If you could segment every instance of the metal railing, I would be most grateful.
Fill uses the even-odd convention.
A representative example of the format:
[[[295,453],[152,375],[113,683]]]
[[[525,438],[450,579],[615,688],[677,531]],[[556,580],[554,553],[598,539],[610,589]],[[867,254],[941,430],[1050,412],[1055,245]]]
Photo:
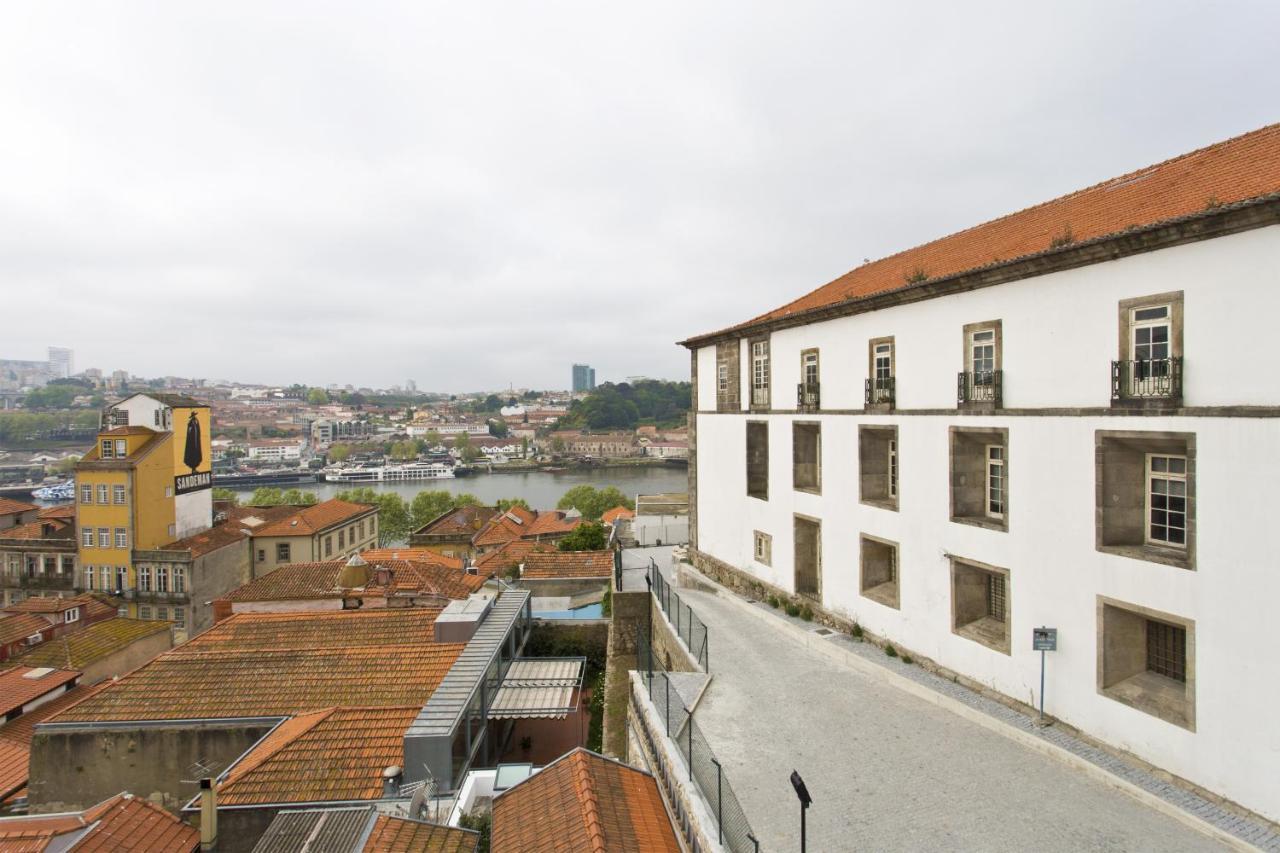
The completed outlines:
[[[709,633],[706,627],[696,616],[688,605],[681,601],[680,596],[662,575],[655,562],[651,557],[647,580],[650,591],[674,628],[678,637],[683,641],[700,669],[709,674]]]
[[[895,377],[890,376],[865,380],[865,387],[864,400],[866,406],[881,405],[893,405],[895,401]]]
[[[694,719],[694,713],[687,708],[646,638],[642,629],[637,629],[638,664],[651,704],[664,724],[665,732],[686,764],[689,781],[693,781],[715,817],[718,842],[735,853],[758,853],[760,846],[740,803],[709,743]]]
[[[768,385],[762,387],[753,385],[751,391],[751,408],[765,409],[769,408],[770,402],[770,389]]]
[[[797,407],[798,411],[813,412],[820,410],[820,383],[800,383],[797,387]]]
[[[998,408],[1002,406],[1002,370],[972,372],[964,371],[958,373],[957,386],[957,400],[959,405],[978,403],[990,403]]]
[[[1135,399],[1176,399],[1182,396],[1182,357],[1167,358],[1169,359],[1111,361],[1112,400]]]

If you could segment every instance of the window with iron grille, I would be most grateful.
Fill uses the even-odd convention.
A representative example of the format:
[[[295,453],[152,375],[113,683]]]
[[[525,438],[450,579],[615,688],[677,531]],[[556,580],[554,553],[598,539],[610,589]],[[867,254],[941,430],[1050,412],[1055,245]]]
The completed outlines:
[[[1006,587],[1006,580],[1004,576],[994,573],[987,573],[986,579],[987,585],[987,616],[1001,622],[1006,621],[1007,608]]]
[[[1152,672],[1182,682],[1186,682],[1186,628],[1152,620],[1147,620],[1146,630],[1147,642],[1147,669]]]

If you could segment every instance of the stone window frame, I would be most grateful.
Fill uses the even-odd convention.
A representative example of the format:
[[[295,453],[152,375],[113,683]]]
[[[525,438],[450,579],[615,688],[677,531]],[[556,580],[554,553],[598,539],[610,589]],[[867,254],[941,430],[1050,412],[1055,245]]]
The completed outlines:
[[[749,388],[749,410],[753,412],[765,412],[772,408],[773,387],[772,376],[772,355],[771,336],[768,332],[748,338]],[[765,344],[764,360],[765,364],[763,392],[764,401],[762,405],[756,401],[755,371],[756,357],[755,352],[756,344]]]
[[[741,410],[740,401],[740,343],[738,338],[716,344],[716,412],[737,412]],[[721,378],[724,374],[724,388],[721,387]]]
[[[867,376],[869,382],[874,383],[876,376],[876,355],[875,351],[877,346],[884,344],[888,344],[890,348],[889,355],[890,366],[889,377],[895,386],[893,395],[887,402],[866,404],[867,409],[885,411],[892,410],[896,404],[896,347],[895,336],[891,335],[868,339],[868,349]]]
[[[792,424],[792,490],[815,495],[822,495],[822,426],[821,421],[795,420]],[[796,439],[798,429],[811,427],[816,430],[816,459],[814,463],[815,472],[814,477],[815,484],[811,486],[801,486],[797,481],[797,443]]]
[[[1134,430],[1100,430],[1095,430],[1095,549],[1099,552],[1196,571],[1197,510],[1196,489],[1197,474],[1196,457],[1196,436],[1195,432]],[[1186,460],[1186,495],[1187,511],[1185,549],[1148,543],[1149,520],[1146,516],[1146,456],[1151,453],[1184,456]],[[1117,494],[1109,494],[1106,459],[1110,442],[1132,445],[1131,452],[1143,454],[1142,478],[1136,487],[1143,494],[1142,542],[1127,542],[1105,541],[1116,537],[1108,532],[1107,518],[1108,504],[1116,504]]]
[[[754,561],[766,566],[772,566],[771,556],[772,554],[772,536],[759,530],[753,530],[753,557]]]
[[[993,350],[993,371],[999,375],[1003,369],[1003,332],[1001,319],[988,320],[962,325],[962,370],[967,374],[973,374],[973,359],[970,338],[973,333],[989,330],[994,331]],[[1002,393],[993,400],[966,400],[960,407],[964,409],[990,410],[1003,407]]]
[[[1196,629],[1196,620],[1141,605],[1097,594],[1096,599],[1096,690],[1099,695],[1192,732],[1196,732]],[[1112,608],[1146,621],[1155,621],[1182,628],[1186,632],[1184,697],[1179,707],[1160,707],[1161,702],[1150,685],[1162,676],[1145,675],[1143,671],[1107,683],[1108,651],[1114,652],[1116,639],[1113,635],[1111,647],[1107,643],[1107,608]],[[1142,651],[1145,658],[1146,645],[1144,636]],[[1171,679],[1162,679],[1166,682],[1179,683]]]
[[[951,575],[950,604],[951,633],[1003,654],[1011,656],[1012,626],[1012,596],[1011,573],[1008,568],[997,566],[973,559],[954,555],[948,555]],[[972,626],[986,617],[978,617],[961,624],[958,606],[960,598],[959,592],[963,575],[975,573],[1001,576],[1004,580],[1004,635],[999,642],[994,642],[979,631],[973,630]]]
[[[897,512],[899,508],[901,485],[899,428],[897,424],[871,424],[858,425],[858,471],[859,503]],[[893,443],[893,449],[884,446],[886,471],[885,498],[869,496],[864,472],[868,454],[865,450],[871,442],[867,440],[867,433],[892,433],[886,440]],[[898,474],[896,488],[890,488],[889,477],[889,469],[895,456],[897,461],[896,468]]]
[[[769,497],[769,421],[748,420],[745,428],[744,451],[746,466],[746,493],[748,497],[768,502]],[[752,468],[751,439],[753,428],[763,432],[763,492],[753,493],[751,469]]]
[[[797,411],[808,412],[821,411],[821,360],[819,347],[808,347],[799,352],[799,390],[796,407]],[[809,356],[813,357],[815,379],[811,386],[807,379],[806,361]],[[815,389],[814,394],[816,399],[811,403],[806,401],[810,387]]]
[[[1131,342],[1132,314],[1134,310],[1167,304],[1170,305],[1170,357],[1182,357],[1183,350],[1184,291],[1174,291],[1126,299],[1118,301],[1118,350],[1117,361],[1131,361]]]
[[[793,528],[793,557],[792,574],[793,590],[796,595],[813,600],[821,606],[823,601],[823,523],[820,518],[801,513],[793,513],[792,530]],[[816,525],[816,534],[817,546],[815,550],[815,559],[816,563],[814,572],[816,583],[816,591],[812,593],[800,590],[798,582],[799,567],[795,557],[794,549],[799,543],[799,537],[794,534],[796,528],[800,522]]]
[[[971,427],[951,425],[948,434],[948,507],[949,521],[1008,533],[1010,521],[1010,487],[1011,478],[1009,432],[1008,427],[980,426]],[[997,444],[1003,446],[1004,498],[1002,515],[998,518],[988,515],[985,510],[988,503],[988,480],[987,461],[988,447]],[[979,448],[982,462],[982,481],[975,487],[969,485],[957,486],[956,452],[957,436],[967,436],[967,443],[973,443]],[[977,488],[981,493],[984,510],[981,515],[957,515],[956,488]],[[1001,436],[999,443],[988,440],[995,435]]]
[[[863,597],[887,607],[897,610],[901,609],[900,543],[873,535],[862,533],[859,537],[859,594]],[[892,555],[892,579],[868,586],[867,555],[867,542],[887,547]]]

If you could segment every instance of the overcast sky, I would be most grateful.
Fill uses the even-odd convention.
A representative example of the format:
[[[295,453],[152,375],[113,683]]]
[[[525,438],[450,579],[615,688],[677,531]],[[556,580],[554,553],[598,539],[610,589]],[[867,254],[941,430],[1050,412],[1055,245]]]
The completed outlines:
[[[817,287],[862,262],[1280,119],[1276,46],[1280,8],[1273,0],[1253,2],[763,3],[727,2],[223,3],[5,3],[0,19],[0,357],[41,359],[48,344],[74,347],[77,366],[263,382],[389,386],[413,377],[424,390],[568,386],[571,361],[590,362],[601,381],[635,375],[686,378],[689,357],[674,341],[743,320]]]

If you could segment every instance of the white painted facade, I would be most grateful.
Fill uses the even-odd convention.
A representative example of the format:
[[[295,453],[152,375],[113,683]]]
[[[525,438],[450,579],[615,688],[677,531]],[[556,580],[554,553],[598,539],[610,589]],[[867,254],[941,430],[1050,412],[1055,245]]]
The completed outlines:
[[[716,413],[716,347],[697,349],[697,546],[699,551],[787,590],[794,590],[794,514],[821,519],[822,605],[896,644],[1027,704],[1039,700],[1040,655],[1030,647],[1033,626],[1057,627],[1060,650],[1049,655],[1045,710],[1085,732],[1275,820],[1280,819],[1280,729],[1273,721],[1280,696],[1274,606],[1280,599],[1280,573],[1268,532],[1280,468],[1280,419],[1266,413],[1110,414],[1110,362],[1117,358],[1119,301],[1180,290],[1185,297],[1183,407],[1280,406],[1274,318],[1280,315],[1280,225],[771,333],[772,413],[749,415],[751,346],[740,340],[742,414]],[[1195,569],[1104,553],[1095,546],[1095,431],[1168,431],[1195,434]],[[1194,621],[1194,732],[1102,695],[1098,689],[1098,595]],[[950,521],[950,426],[1008,429],[1008,527],[1005,532]],[[1010,655],[952,632],[950,554],[1008,569]],[[1089,409],[1084,413],[962,414],[956,411],[956,376],[964,368],[962,326],[993,319],[1003,323],[1003,404],[1006,410]],[[899,497],[896,512],[859,502],[858,427],[887,423],[898,427]],[[859,594],[860,535],[899,542],[899,610]],[[895,336],[896,409],[885,413],[862,413],[870,338]],[[792,421],[821,423],[821,495],[792,488]],[[746,496],[746,422],[769,424],[769,500]],[[795,408],[802,349],[820,348],[821,413],[776,413]],[[771,567],[753,561],[753,531],[772,536]]]

